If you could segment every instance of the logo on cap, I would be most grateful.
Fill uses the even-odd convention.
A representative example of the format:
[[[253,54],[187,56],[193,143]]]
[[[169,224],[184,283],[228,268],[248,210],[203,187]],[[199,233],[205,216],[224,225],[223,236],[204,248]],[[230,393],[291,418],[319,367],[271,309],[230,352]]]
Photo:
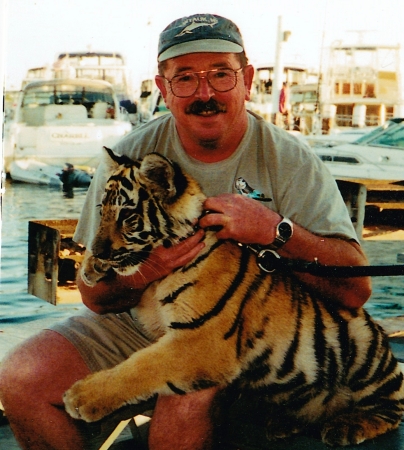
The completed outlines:
[[[214,17],[209,17],[209,18],[202,16],[198,16],[200,17],[195,17],[191,19],[187,19],[181,24],[186,27],[179,33],[174,37],[181,37],[185,35],[186,34],[192,34],[195,29],[206,26],[210,26],[212,29],[218,22],[218,20]]]

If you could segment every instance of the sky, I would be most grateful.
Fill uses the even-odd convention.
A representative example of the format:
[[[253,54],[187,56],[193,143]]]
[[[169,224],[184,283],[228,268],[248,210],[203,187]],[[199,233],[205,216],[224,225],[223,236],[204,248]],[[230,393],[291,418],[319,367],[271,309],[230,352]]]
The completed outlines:
[[[51,64],[59,53],[90,50],[119,52],[125,57],[134,86],[138,89],[141,80],[154,76],[156,69],[156,59],[158,36],[161,30],[173,20],[191,14],[208,12],[228,17],[238,25],[244,37],[245,47],[251,63],[256,65],[274,62],[277,24],[280,16],[283,30],[291,31],[291,37],[284,46],[284,62],[300,62],[315,68],[319,67],[322,48],[337,40],[356,42],[358,38],[375,43],[392,44],[400,43],[404,50],[404,32],[403,28],[404,0],[280,0],[276,2],[269,0],[198,0],[39,0],[0,0],[2,41],[1,62],[6,89],[19,89],[27,69]]]

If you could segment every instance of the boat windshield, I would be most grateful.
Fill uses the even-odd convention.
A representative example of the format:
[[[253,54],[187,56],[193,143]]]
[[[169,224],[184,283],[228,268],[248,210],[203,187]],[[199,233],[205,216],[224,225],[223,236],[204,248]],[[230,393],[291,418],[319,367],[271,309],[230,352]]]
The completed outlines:
[[[394,120],[390,120],[381,126],[378,127],[372,131],[362,136],[358,139],[353,142],[353,144],[361,144],[366,143],[370,141],[372,141],[379,135],[384,132],[388,129],[396,126],[398,122]]]
[[[112,106],[114,102],[113,92],[111,88],[99,86],[94,87],[90,86],[84,86],[66,83],[58,85],[48,84],[44,84],[39,86],[27,87],[24,93],[22,107],[32,107],[52,104],[63,105],[67,104],[80,105],[84,105],[88,110],[98,102],[105,102]]]
[[[391,148],[395,148],[404,149],[404,123],[398,124],[396,122],[396,126],[391,126],[378,136],[377,136],[368,143],[368,145],[377,146],[382,146]]]

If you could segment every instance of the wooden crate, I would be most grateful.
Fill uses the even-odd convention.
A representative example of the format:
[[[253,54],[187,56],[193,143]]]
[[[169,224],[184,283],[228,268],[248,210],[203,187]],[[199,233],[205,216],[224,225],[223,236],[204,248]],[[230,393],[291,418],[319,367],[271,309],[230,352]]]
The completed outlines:
[[[77,220],[68,219],[64,220],[41,220],[29,221],[28,244],[28,293],[54,304],[81,302],[81,298],[75,281],[78,269],[83,258],[84,248],[73,242],[72,237],[77,224]]]

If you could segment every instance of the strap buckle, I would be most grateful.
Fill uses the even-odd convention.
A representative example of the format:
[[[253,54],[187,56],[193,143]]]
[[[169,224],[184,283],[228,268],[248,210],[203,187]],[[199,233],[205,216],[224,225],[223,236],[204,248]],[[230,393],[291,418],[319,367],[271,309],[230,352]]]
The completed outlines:
[[[256,256],[257,264],[260,269],[267,273],[272,273],[276,271],[280,267],[281,263],[281,257],[275,250],[267,249],[269,248],[262,249],[257,246],[250,245],[246,244],[238,243],[239,247],[245,247],[252,251]]]
[[[265,272],[269,273],[273,273],[275,271],[279,268],[281,262],[281,258],[279,254],[275,251],[270,249],[263,249],[256,255],[258,267]]]

